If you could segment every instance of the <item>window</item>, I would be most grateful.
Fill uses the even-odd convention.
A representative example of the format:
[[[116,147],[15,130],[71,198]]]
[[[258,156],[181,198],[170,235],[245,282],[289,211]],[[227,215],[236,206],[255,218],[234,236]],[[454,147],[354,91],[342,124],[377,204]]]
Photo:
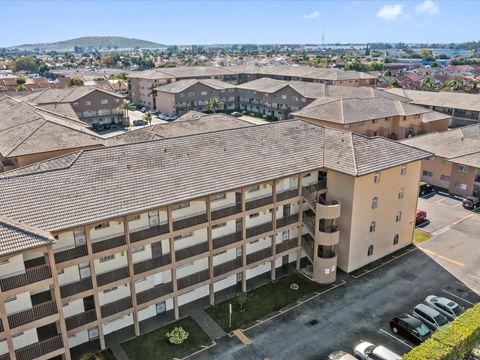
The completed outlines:
[[[201,95],[204,96],[208,95],[208,91],[201,91]]]
[[[401,169],[401,176],[405,176],[407,173],[407,168],[406,166],[402,166]]]
[[[292,101],[298,101],[298,97],[294,96],[292,96]]]
[[[374,178],[374,183],[380,183],[380,173],[375,173]]]
[[[118,287],[112,287],[114,288],[107,289],[103,291],[104,294],[114,291],[118,289]]]
[[[434,174],[430,171],[424,171],[426,170],[422,171],[422,176],[428,177],[432,177],[433,175]]]
[[[144,277],[140,278],[139,278],[135,280],[135,283],[139,283],[144,281],[147,279]]]
[[[254,218],[259,217],[260,214],[258,213],[252,213],[254,214],[250,214],[249,217],[250,218]]]
[[[461,172],[467,173],[468,171],[468,166],[464,165],[458,165],[458,171]]]
[[[401,221],[402,213],[400,210],[398,213],[397,211],[396,217],[396,219],[395,217],[397,223]]]
[[[378,206],[378,198],[376,197],[374,197],[371,202],[371,207],[372,209],[376,209]]]
[[[91,101],[85,101],[84,104],[86,106],[90,106],[91,105]]]
[[[109,100],[108,102],[108,99],[103,99],[99,102],[102,104],[108,104]]]
[[[222,193],[220,194],[216,194],[211,196],[210,199],[211,201],[215,201],[219,200],[226,199],[226,193]]]
[[[96,230],[107,228],[110,226],[109,222],[104,222],[106,223],[99,224],[94,227],[95,231]]]
[[[358,125],[360,126],[364,126],[365,124],[365,122],[359,122]]]
[[[403,118],[404,121],[408,119],[407,118],[405,115]]]
[[[13,296],[5,297],[4,299],[4,303],[11,302],[11,301],[15,301],[17,298],[14,294]]]
[[[212,230],[218,229],[219,228],[226,227],[227,225],[227,223],[222,223],[218,224],[212,225]]]
[[[103,257],[99,258],[100,263],[101,263],[115,259],[115,255],[110,255]]]
[[[369,232],[371,233],[375,232],[376,228],[376,223],[374,220],[372,223],[371,221],[369,228]]]
[[[374,246],[372,245],[371,244],[368,248],[367,256],[372,256],[374,251]]]
[[[391,121],[390,120],[389,116],[388,118],[387,116],[384,121],[387,122]]]
[[[195,92],[188,92],[187,96],[190,97],[194,97],[195,96]]]
[[[305,103],[306,102],[306,98],[301,98],[301,102]]]
[[[400,200],[404,198],[404,190],[403,188],[399,190],[397,198]]]
[[[189,232],[181,235],[179,235],[174,237],[174,239],[175,241],[190,237],[194,236],[192,232]]]
[[[190,207],[190,203],[189,201],[185,201],[180,203],[175,206],[175,210],[181,209],[184,208]]]
[[[233,88],[230,89],[228,89],[228,93],[229,91],[230,93],[235,91],[234,90]]]
[[[159,212],[157,211],[150,211],[148,212],[149,220],[149,225],[150,227],[158,225],[160,223]]]
[[[145,246],[140,246],[142,247],[133,248],[131,252],[132,252],[132,254],[140,252],[145,250]]]
[[[450,180],[450,176],[445,175],[441,175],[440,178],[442,181],[448,181]]]
[[[312,176],[311,175],[311,173],[307,173],[309,174],[305,174],[304,177],[305,178]]]
[[[377,120],[375,119],[373,119],[372,122],[372,124],[375,124]]]
[[[73,102],[73,106],[78,106],[79,103],[77,102]]]
[[[344,127],[344,129],[349,129],[350,128],[350,124],[345,124]]]
[[[281,98],[285,100],[287,99],[287,95],[281,95]]]
[[[393,245],[397,245],[399,242],[399,236],[400,235],[396,234],[393,239]]]
[[[120,99],[114,99],[115,104],[116,103],[119,103],[120,101]]]
[[[254,192],[259,190],[260,189],[260,185],[258,184],[256,185],[251,186],[246,190],[249,192]]]

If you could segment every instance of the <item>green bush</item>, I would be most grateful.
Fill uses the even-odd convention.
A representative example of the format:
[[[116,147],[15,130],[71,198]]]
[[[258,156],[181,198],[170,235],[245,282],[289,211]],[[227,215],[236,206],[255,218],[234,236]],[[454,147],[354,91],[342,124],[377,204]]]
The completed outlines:
[[[182,344],[189,337],[189,333],[186,331],[181,327],[176,327],[171,331],[166,333],[166,337],[167,336],[170,343],[175,344]]]
[[[480,341],[480,304],[479,304],[468,310],[449,325],[434,333],[431,338],[426,341],[403,356],[403,360],[461,360],[465,358]]]

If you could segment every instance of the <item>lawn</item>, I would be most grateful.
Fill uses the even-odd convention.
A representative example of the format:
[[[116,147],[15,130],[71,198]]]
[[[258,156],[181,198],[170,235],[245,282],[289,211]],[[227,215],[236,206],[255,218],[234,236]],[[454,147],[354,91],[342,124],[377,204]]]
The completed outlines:
[[[418,245],[430,239],[432,236],[431,234],[422,230],[416,229],[414,231],[414,239],[413,241],[415,245]]]
[[[159,360],[176,358],[184,356],[202,346],[207,344],[211,341],[208,336],[191,317],[186,317],[176,322],[140,336],[121,344],[127,355],[130,360],[142,360],[146,359],[153,360],[155,359]],[[184,343],[176,345],[169,342],[165,334],[178,326],[182,327],[189,333],[189,337]]]
[[[222,326],[226,331],[228,331],[244,327],[265,316],[281,309],[294,302],[300,298],[314,293],[316,291],[322,291],[331,285],[322,285],[314,283],[298,273],[293,273],[283,278],[253,290],[247,293],[245,307],[245,311],[240,311],[240,306],[238,300],[238,296],[228,301],[214,305],[206,310],[208,314]],[[232,303],[232,326],[229,328],[229,304]],[[299,290],[293,290],[290,287],[291,282],[299,285]]]

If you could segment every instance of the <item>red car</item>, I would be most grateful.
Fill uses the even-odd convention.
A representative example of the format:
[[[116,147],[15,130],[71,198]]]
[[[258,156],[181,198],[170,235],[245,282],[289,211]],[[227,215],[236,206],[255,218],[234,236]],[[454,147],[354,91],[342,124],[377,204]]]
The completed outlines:
[[[416,213],[416,225],[420,224],[421,223],[427,219],[427,212],[423,210],[417,210]]]

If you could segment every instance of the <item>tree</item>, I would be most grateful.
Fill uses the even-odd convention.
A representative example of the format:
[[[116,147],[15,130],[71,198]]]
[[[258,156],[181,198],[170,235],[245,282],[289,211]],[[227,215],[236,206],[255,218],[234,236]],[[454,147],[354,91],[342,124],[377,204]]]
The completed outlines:
[[[25,91],[28,89],[24,86],[26,85],[21,84],[16,87],[16,91],[19,92]]]
[[[81,360],[103,360],[106,358],[99,352],[95,353],[87,353],[81,356],[80,359]]]
[[[15,59],[9,66],[10,69],[15,72],[24,71],[24,72],[33,73],[40,72],[40,68],[45,65],[40,59],[38,59],[34,56],[25,56]]]
[[[69,86],[82,86],[84,85],[84,81],[81,79],[77,77],[75,77],[71,79],[69,83]]]
[[[245,306],[247,299],[247,293],[243,292],[237,296],[237,301],[239,306],[239,310],[242,312],[245,311]]]
[[[135,106],[129,101],[122,102],[121,109],[125,110],[126,114],[127,118],[130,110],[135,110]]]
[[[436,89],[436,85],[435,84],[431,79],[432,78],[427,77],[425,78],[423,78],[420,82],[420,87],[425,90],[434,90]]]
[[[393,79],[390,83],[390,87],[393,88],[401,88],[401,84],[399,83],[397,79]]]
[[[468,89],[474,92],[477,92],[478,86],[478,81],[476,80],[470,80],[468,83]]]
[[[147,112],[143,115],[143,119],[148,122],[149,126],[150,124],[151,126],[152,116],[150,112]]]
[[[170,343],[175,344],[181,344],[186,340],[188,339],[189,335],[190,334],[181,327],[174,327],[171,331],[166,333],[166,337],[167,336]]]
[[[456,80],[448,80],[443,83],[443,87],[445,87],[449,89],[451,91],[458,91],[462,89],[463,85],[460,81]]]
[[[213,111],[214,114],[218,109],[223,107],[223,104],[218,97],[213,97],[208,100],[207,107],[208,110]]]
[[[26,82],[26,78],[24,77],[20,77],[16,78],[16,81],[17,85],[24,85]]]

